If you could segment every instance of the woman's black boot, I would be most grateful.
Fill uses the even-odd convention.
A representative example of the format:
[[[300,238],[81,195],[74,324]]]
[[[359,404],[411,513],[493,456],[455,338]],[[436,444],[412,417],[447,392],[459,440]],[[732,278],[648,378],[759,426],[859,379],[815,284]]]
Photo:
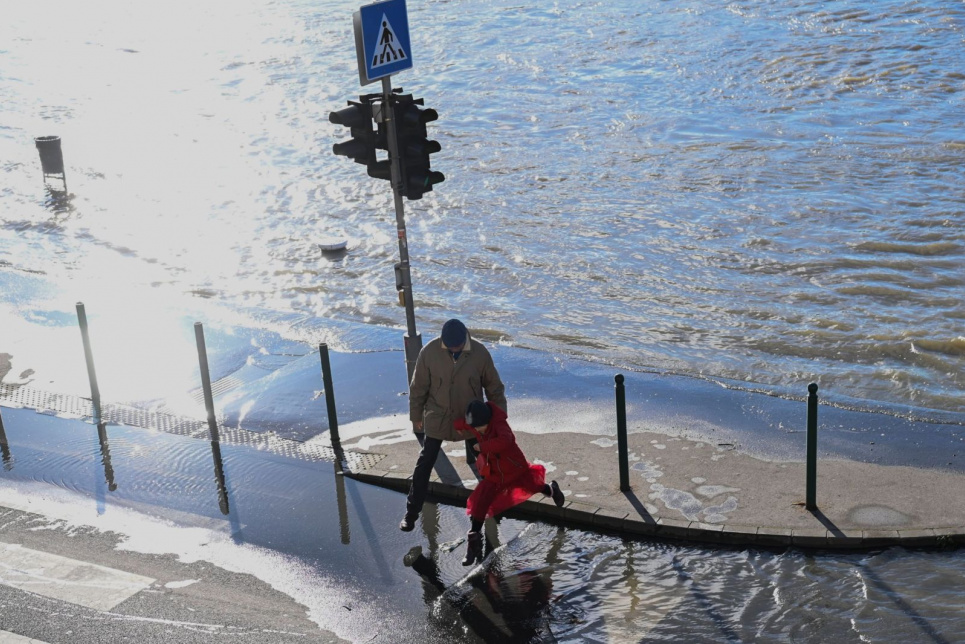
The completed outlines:
[[[550,495],[554,502],[557,507],[562,507],[565,502],[565,497],[563,493],[559,487],[557,482],[553,480],[550,485]]]
[[[476,531],[470,531],[467,535],[467,552],[465,558],[462,563],[463,566],[469,566],[482,561],[483,548],[482,547],[482,536],[480,532]]]

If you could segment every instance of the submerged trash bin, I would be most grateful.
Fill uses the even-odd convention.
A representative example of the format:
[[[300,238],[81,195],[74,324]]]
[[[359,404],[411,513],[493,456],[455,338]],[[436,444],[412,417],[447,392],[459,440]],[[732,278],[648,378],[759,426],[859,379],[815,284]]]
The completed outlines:
[[[43,173],[45,178],[49,175],[64,175],[64,165],[61,144],[61,140],[59,136],[43,136],[35,138],[35,144],[40,154]]]

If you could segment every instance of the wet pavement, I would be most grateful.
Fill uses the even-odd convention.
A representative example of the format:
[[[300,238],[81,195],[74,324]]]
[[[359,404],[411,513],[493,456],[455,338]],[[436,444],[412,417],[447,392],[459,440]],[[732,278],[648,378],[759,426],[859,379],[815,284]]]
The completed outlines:
[[[0,643],[11,632],[46,643],[86,641],[203,642],[218,638],[256,642],[485,642],[492,633],[506,633],[509,641],[529,641],[547,631],[550,571],[519,565],[521,553],[507,550],[532,525],[510,519],[487,523],[487,566],[468,571],[460,565],[465,520],[457,507],[427,503],[423,523],[415,533],[400,534],[394,516],[402,495],[344,478],[322,450],[276,439],[258,444],[225,429],[220,443],[199,436],[118,425],[93,426],[86,420],[2,407],[4,456],[0,476]]]
[[[306,617],[304,607],[285,594],[253,576],[224,569],[201,560],[181,561],[169,555],[136,552],[124,547],[120,535],[75,527],[53,526],[40,514],[6,507],[10,502],[0,503],[0,642],[21,641],[4,639],[11,633],[28,633],[32,642],[123,642],[164,643],[171,642],[198,643],[221,639],[269,644],[296,642],[342,642],[334,634],[324,633]]]
[[[894,414],[858,412],[823,405],[819,410],[819,444],[815,510],[806,510],[805,403],[746,391],[730,391],[718,383],[637,373],[627,378],[628,395],[630,491],[620,492],[613,379],[604,367],[573,361],[545,360],[528,352],[496,347],[493,352],[508,389],[510,422],[528,459],[544,465],[568,496],[562,510],[540,495],[512,511],[515,516],[551,520],[582,529],[603,530],[632,537],[649,537],[717,544],[812,548],[945,547],[965,543],[965,473],[962,469],[965,429],[960,424],[927,422]],[[405,412],[338,429],[343,449],[376,455],[363,466],[346,466],[346,477],[405,492],[420,447]],[[476,474],[466,463],[463,443],[446,443],[445,457],[437,464],[430,491],[441,499],[461,505],[476,483]],[[331,444],[328,432],[308,443]]]

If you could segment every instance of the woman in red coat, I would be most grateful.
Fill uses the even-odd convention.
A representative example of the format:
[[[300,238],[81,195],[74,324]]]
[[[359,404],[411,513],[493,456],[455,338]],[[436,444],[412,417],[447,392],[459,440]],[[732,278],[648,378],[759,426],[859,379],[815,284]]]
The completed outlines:
[[[538,492],[552,497],[557,506],[563,506],[564,496],[555,480],[547,485],[545,481],[545,468],[541,465],[530,464],[516,443],[515,436],[507,421],[507,414],[497,405],[476,400],[469,404],[465,419],[455,421],[454,426],[457,431],[472,433],[478,441],[473,448],[480,453],[476,460],[477,469],[483,477],[467,501],[467,512],[471,520],[466,558],[461,564],[468,566],[482,559],[482,541],[481,530],[484,520],[523,502]]]

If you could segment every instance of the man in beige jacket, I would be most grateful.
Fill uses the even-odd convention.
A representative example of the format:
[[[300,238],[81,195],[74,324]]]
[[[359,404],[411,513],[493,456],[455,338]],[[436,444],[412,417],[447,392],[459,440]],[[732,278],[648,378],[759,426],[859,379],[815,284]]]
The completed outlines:
[[[420,513],[427,493],[429,479],[443,441],[464,440],[465,436],[455,431],[453,421],[463,418],[470,401],[483,399],[483,391],[487,400],[506,411],[505,389],[489,352],[484,345],[472,339],[463,323],[455,318],[444,323],[441,335],[427,344],[419,354],[410,385],[410,417],[415,433],[424,435],[421,452],[413,474],[404,517],[400,523],[400,530],[411,532]],[[472,458],[471,448],[467,445],[467,457]]]

